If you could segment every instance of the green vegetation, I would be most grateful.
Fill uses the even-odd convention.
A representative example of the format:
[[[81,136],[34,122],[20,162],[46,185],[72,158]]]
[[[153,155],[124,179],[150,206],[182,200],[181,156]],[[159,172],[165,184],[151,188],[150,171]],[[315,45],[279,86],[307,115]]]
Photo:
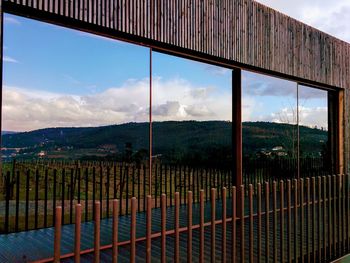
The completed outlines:
[[[141,161],[147,159],[149,142],[149,123],[127,123],[125,124],[86,128],[50,128],[21,133],[2,135],[3,147],[12,149],[17,148],[16,157],[26,159],[38,158],[40,154],[43,158],[100,160]],[[215,165],[228,164],[232,157],[232,123],[225,121],[166,121],[166,122],[153,122],[153,154],[156,158],[160,158],[164,161],[194,164],[210,163]],[[272,156],[273,148],[278,148],[279,156],[295,157],[297,141],[295,125],[264,122],[244,122],[243,127],[243,151],[245,156],[255,157],[262,152],[266,155]],[[300,129],[300,142],[302,156],[317,157],[321,156],[326,149],[326,144],[328,135],[327,131],[314,128],[302,127]]]

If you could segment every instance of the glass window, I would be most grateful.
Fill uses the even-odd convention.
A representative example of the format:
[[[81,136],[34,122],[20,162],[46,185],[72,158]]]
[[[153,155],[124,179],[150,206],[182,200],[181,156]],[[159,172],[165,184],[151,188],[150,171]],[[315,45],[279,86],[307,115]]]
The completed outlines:
[[[297,102],[297,85],[293,82],[250,72],[242,71],[243,135],[243,164],[244,182],[249,183],[260,182],[279,178],[287,174],[294,178],[297,174]]]
[[[149,144],[148,140],[149,102],[149,49],[142,47],[28,19],[5,14],[6,21],[16,21],[16,23],[5,23],[4,33],[4,44],[5,48],[2,125],[3,133],[11,133],[3,137],[3,147],[12,149],[2,153],[4,158],[32,158],[97,159],[110,156],[126,159],[139,158],[147,155]]]
[[[109,200],[113,198],[121,199],[119,211],[123,215],[130,210],[129,197],[139,196],[139,210],[144,209],[145,197],[148,192],[146,185],[147,180],[149,153],[149,135],[150,49],[143,47],[12,15],[5,14],[4,33],[4,71],[2,113],[2,172],[9,178],[7,187],[10,191],[6,198],[14,200],[18,194],[18,203],[11,202],[11,211],[19,206],[19,214],[9,223],[4,211],[0,213],[0,221],[5,223],[6,231],[18,231],[51,226],[55,217],[55,205],[63,206],[63,223],[72,223],[75,202],[82,202],[84,209],[83,219],[88,220],[93,218],[93,203],[98,200],[101,204],[101,216],[107,216],[112,210]],[[24,203],[32,207],[29,211],[25,211]]]
[[[323,90],[318,89],[305,86],[299,85],[299,116],[300,150],[300,176],[305,177],[323,175],[327,174],[330,168],[328,167],[330,158],[328,139],[328,92]]]
[[[183,180],[196,180],[204,188],[205,181],[204,173],[208,173],[209,179],[209,168],[223,170],[212,174],[212,178],[217,177],[222,174],[222,180],[215,179],[215,184],[226,185],[230,179],[229,172],[232,160],[232,71],[228,69],[164,54],[152,52],[153,68],[152,104],[153,134],[153,158],[155,173],[160,173],[159,169],[165,165],[172,165],[177,171],[171,171]],[[173,185],[180,185],[179,181]],[[161,191],[169,191],[168,188]],[[190,181],[189,185],[194,185]]]

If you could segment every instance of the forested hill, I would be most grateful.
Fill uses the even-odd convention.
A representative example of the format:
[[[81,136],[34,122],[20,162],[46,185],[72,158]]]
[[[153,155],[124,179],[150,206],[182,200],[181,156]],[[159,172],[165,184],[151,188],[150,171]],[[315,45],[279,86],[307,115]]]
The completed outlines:
[[[53,147],[92,148],[97,148],[103,145],[115,145],[119,151],[123,150],[126,144],[131,145],[133,150],[144,149],[148,149],[149,127],[149,123],[127,123],[125,124],[84,128],[48,128],[27,132],[2,135],[3,147],[12,148]],[[166,121],[166,122],[153,122],[153,142],[154,154],[160,154],[182,152],[191,150],[195,151],[215,149],[231,148],[232,123],[225,121]],[[243,146],[245,153],[252,154],[262,149],[270,149],[277,146],[282,146],[288,150],[296,141],[296,129],[295,125],[273,123],[267,122],[245,122],[243,125]],[[304,146],[304,152],[317,150],[321,151],[327,140],[327,131],[301,126],[300,131],[301,144]]]

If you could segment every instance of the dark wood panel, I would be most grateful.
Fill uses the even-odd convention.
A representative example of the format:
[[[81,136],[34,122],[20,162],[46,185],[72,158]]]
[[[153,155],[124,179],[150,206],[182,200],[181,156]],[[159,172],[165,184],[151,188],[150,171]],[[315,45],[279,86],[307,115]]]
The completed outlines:
[[[350,89],[346,89],[344,92],[344,110],[345,108],[344,115],[344,163],[345,173],[350,174]]]
[[[16,14],[16,7],[26,7],[55,14],[51,18],[53,23],[60,16],[67,17],[89,23],[99,27],[113,29],[118,33],[126,33],[124,37],[129,35],[141,38],[157,40],[157,48],[160,43],[168,44],[167,48],[171,50],[172,46],[195,51],[207,56],[216,57],[251,67],[311,81],[331,86],[347,88],[350,86],[349,70],[350,64],[350,45],[256,2],[251,0],[175,0],[171,1],[159,0],[79,0],[75,1],[67,0],[2,0],[13,4],[8,6],[12,10],[6,10]],[[30,12],[34,17],[36,12]]]

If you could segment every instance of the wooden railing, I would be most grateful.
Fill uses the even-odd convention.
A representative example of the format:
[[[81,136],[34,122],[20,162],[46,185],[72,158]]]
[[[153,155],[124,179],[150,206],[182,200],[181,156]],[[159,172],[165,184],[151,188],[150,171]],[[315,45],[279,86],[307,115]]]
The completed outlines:
[[[180,205],[189,203],[185,193],[192,191],[192,203],[199,203],[200,189],[204,189],[204,199],[208,202],[210,198],[210,189],[226,187],[231,190],[233,177],[231,168],[189,166],[181,165],[170,165],[155,163],[152,169],[152,188],[150,192],[148,181],[149,175],[149,167],[141,164],[106,162],[41,162],[15,162],[5,167],[2,185],[3,193],[0,197],[0,202],[4,203],[5,208],[0,216],[1,222],[0,233],[8,233],[54,226],[55,217],[55,207],[59,205],[62,209],[62,224],[72,224],[74,216],[74,207],[77,202],[83,205],[82,217],[84,221],[94,220],[95,214],[93,205],[96,201],[100,202],[101,218],[107,218],[112,215],[111,202],[115,199],[119,199],[119,212],[122,216],[131,212],[131,197],[137,197],[137,211],[141,212],[146,210],[146,198],[151,192],[155,208],[160,207],[161,196],[164,192],[167,196],[166,203],[170,208],[175,204],[174,193],[178,191]],[[249,159],[244,162],[243,176],[246,192],[249,184],[253,184],[255,191],[258,183],[278,181],[282,179],[295,179],[295,160],[279,160]],[[309,159],[304,161],[304,175],[321,175],[325,174],[321,161],[317,159]],[[222,199],[221,191],[219,191],[216,199]],[[231,197],[231,191],[228,191],[229,197]]]
[[[76,204],[75,223],[75,249],[70,254],[60,255],[60,248],[62,207],[56,207],[54,254],[52,258],[46,259],[40,262],[58,261],[63,258],[75,257],[77,263],[86,254],[93,253],[94,262],[99,262],[101,252],[111,250],[110,262],[117,262],[118,252],[122,249],[127,249],[130,254],[129,262],[135,262],[139,255],[147,255],[143,260],[150,263],[152,259],[152,249],[156,246],[161,251],[160,262],[171,260],[178,262],[182,261],[184,252],[188,262],[197,259],[201,262],[229,261],[234,262],[265,262],[269,261],[280,262],[288,261],[327,262],[349,253],[350,249],[350,227],[348,223],[350,214],[349,189],[350,177],[343,175],[328,176],[289,180],[262,184],[258,183],[256,189],[250,184],[248,188],[248,194],[243,185],[238,188],[234,187],[227,189],[223,187],[221,191],[222,201],[217,203],[217,191],[213,188],[210,192],[210,204],[205,202],[205,191],[200,189],[199,200],[199,213],[193,214],[193,191],[188,191],[187,196],[187,212],[180,215],[180,195],[177,191],[174,195],[174,218],[166,218],[167,196],[162,193],[160,206],[161,220],[161,226],[159,231],[151,232],[152,223],[151,212],[155,207],[151,196],[146,197],[146,228],[143,236],[136,236],[137,220],[137,198],[131,197],[130,239],[119,243],[118,236],[119,200],[113,200],[113,223],[110,233],[113,237],[111,244],[100,247],[100,202],[95,202],[94,207],[95,212],[94,229],[94,247],[81,252],[79,242],[81,233],[80,228],[82,208],[80,204]],[[187,222],[186,227],[180,227],[178,220],[185,217]],[[210,219],[205,221],[205,213],[210,209]],[[167,226],[167,220],[173,221],[173,227]],[[179,239],[182,234],[186,234],[186,239]],[[141,242],[146,245],[136,247]],[[216,209],[221,211],[218,216]],[[211,236],[205,239],[206,234]]]

